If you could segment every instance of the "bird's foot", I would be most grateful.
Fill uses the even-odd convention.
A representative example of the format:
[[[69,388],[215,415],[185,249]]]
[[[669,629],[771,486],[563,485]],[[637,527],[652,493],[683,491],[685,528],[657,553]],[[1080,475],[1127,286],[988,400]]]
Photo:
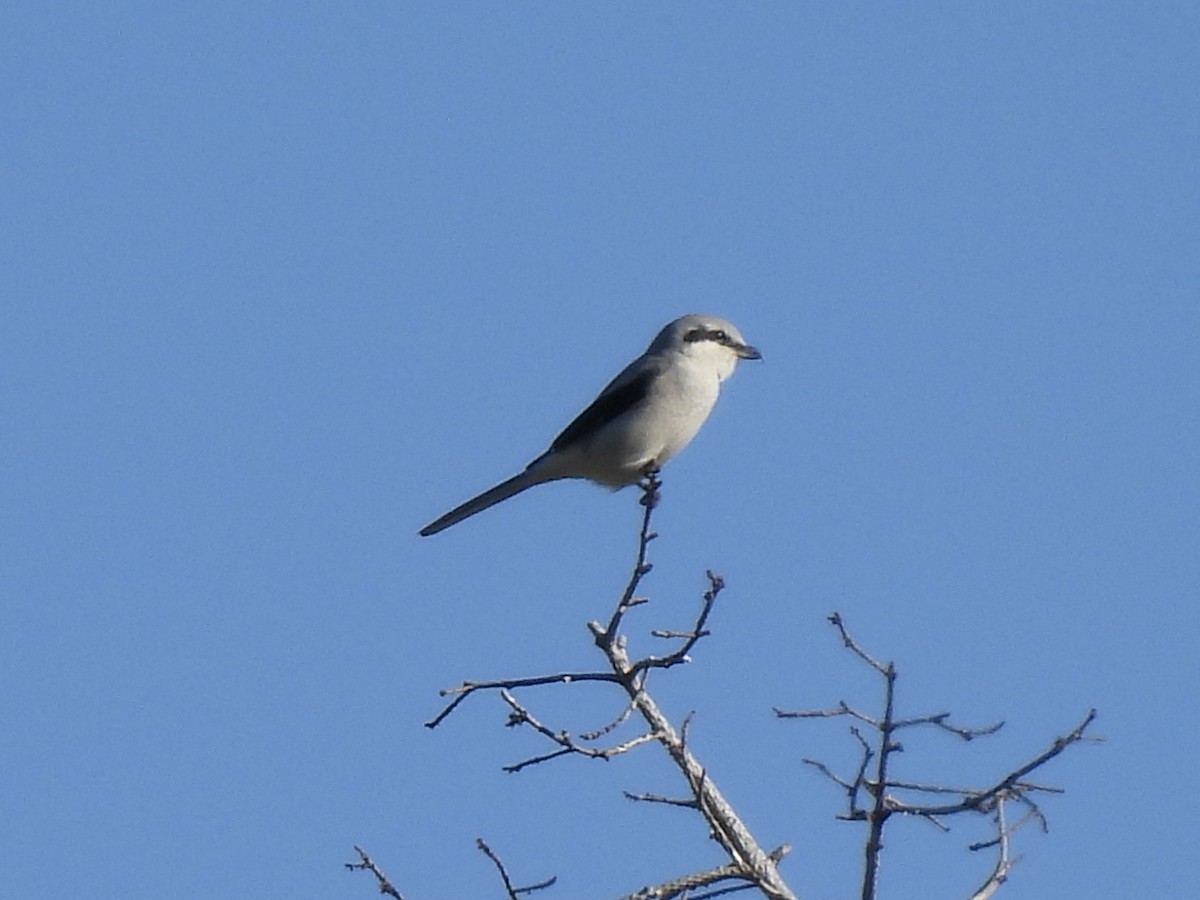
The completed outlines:
[[[644,495],[639,502],[643,505],[652,507],[658,504],[660,490],[662,482],[659,476],[661,470],[653,463],[648,463],[643,470],[643,477],[639,480],[638,485]]]

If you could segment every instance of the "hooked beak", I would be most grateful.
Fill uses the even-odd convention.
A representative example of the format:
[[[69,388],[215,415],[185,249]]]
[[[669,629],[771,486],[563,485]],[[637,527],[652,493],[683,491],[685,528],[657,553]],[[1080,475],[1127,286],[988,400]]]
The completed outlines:
[[[740,344],[733,347],[736,354],[740,359],[761,360],[762,356],[759,350],[752,346]]]

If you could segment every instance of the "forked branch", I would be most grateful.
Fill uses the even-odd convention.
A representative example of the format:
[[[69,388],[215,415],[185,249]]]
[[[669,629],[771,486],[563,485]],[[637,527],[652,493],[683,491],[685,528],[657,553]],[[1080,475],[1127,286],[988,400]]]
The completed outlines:
[[[509,772],[570,755],[604,760],[649,743],[658,743],[681,773],[691,797],[674,804],[699,811],[708,824],[710,832],[729,857],[729,864],[649,888],[633,896],[662,898],[680,896],[686,891],[739,880],[776,900],[792,900],[795,896],[780,877],[776,866],[787,852],[787,847],[770,853],[763,850],[727,801],[687,744],[686,728],[677,730],[645,687],[649,673],[686,663],[699,641],[708,634],[707,623],[724,586],[722,577],[708,571],[708,586],[695,622],[685,631],[658,632],[658,636],[680,640],[677,649],[665,655],[631,659],[622,629],[627,613],[647,600],[637,594],[643,578],[651,571],[647,547],[656,536],[649,526],[662,484],[655,472],[649,472],[641,484],[643,508],[636,555],[628,582],[606,624],[592,622],[588,626],[607,663],[607,671],[563,673],[535,677],[466,682],[442,694],[455,697],[427,726],[436,727],[467,698],[476,692],[497,692],[510,711],[509,726],[527,726],[555,746],[552,751],[506,767]],[[624,710],[614,723],[578,737],[545,723],[514,695],[519,689],[587,681],[619,684],[627,699]],[[647,728],[642,734],[607,748],[594,748],[584,743],[607,734],[632,713],[637,713]]]
[[[899,719],[895,712],[895,688],[898,673],[893,663],[882,663],[866,651],[850,634],[840,614],[829,616],[845,647],[874,670],[883,680],[884,699],[882,715],[870,716],[841,701],[833,708],[795,711],[774,710],[779,718],[850,718],[858,722],[849,729],[860,747],[859,764],[853,778],[843,778],[821,761],[804,759],[847,794],[849,810],[838,818],[867,822],[868,830],[864,846],[864,874],[861,892],[862,900],[872,900],[876,894],[883,832],[894,814],[922,817],[943,831],[949,830],[943,819],[965,813],[989,814],[997,824],[996,838],[970,846],[973,851],[997,846],[999,855],[995,869],[971,897],[981,900],[992,895],[1008,876],[1016,860],[1010,854],[1010,834],[1027,821],[1046,822],[1032,795],[1039,793],[1057,793],[1061,790],[1029,781],[1025,778],[1075,743],[1085,740],[1085,733],[1096,717],[1096,710],[1090,710],[1080,724],[1065,735],[1055,739],[1047,749],[983,789],[977,789],[895,780],[888,772],[892,756],[903,748],[895,739],[896,732],[904,728],[933,727],[968,741],[998,732],[1003,722],[980,728],[967,728],[949,722],[949,712]],[[1027,811],[1018,824],[1009,828],[1005,815],[1007,802],[1016,802]],[[933,804],[903,797],[898,792],[910,795],[955,795],[955,801]],[[858,726],[865,726],[875,733],[869,742]],[[859,802],[864,794],[871,799],[864,805]]]

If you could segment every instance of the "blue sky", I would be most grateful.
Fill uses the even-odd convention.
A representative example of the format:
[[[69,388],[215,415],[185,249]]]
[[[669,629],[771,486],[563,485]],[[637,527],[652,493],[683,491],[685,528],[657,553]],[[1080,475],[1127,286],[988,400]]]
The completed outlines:
[[[410,898],[500,896],[494,873],[472,842],[484,836],[524,882],[558,874],[557,897],[611,897],[720,860],[700,825],[681,812],[628,804],[620,790],[677,793],[676,775],[649,749],[606,765],[571,759],[506,776],[499,767],[543,750],[534,736],[506,729],[499,700],[475,698],[433,733],[422,727],[457,681],[598,666],[584,623],[607,614],[629,571],[638,497],[566,482],[537,489],[430,540],[415,531],[445,509],[521,468],[668,319],[698,310],[731,318],[766,357],[738,370],[701,437],[667,469],[647,606],[629,620],[634,648],[653,649],[647,630],[687,624],[712,567],[729,582],[693,664],[651,685],[677,720],[693,709],[692,747],[765,845],[795,845],[782,872],[803,898],[852,895],[862,837],[833,788],[799,761],[809,755],[850,772],[855,748],[842,723],[775,722],[769,709],[879,703],[877,685],[840,647],[824,617],[836,608],[868,649],[901,666],[900,705],[910,714],[951,710],[963,724],[1009,723],[997,738],[961,746],[941,734],[910,739],[899,776],[983,783],[1034,754],[1097,706],[1103,744],[1078,747],[1048,767],[1050,834],[1021,833],[1006,898],[1169,896],[1191,881],[1197,828],[1171,806],[1194,772],[1200,529],[1199,107],[1200,15],[1193,4],[925,4],[918,8],[830,4],[10,4],[0,16],[2,271],[0,494],[0,859],[3,897],[371,897],[372,884],[339,868],[361,843]],[[981,826],[895,823],[882,870],[887,898],[964,897],[991,863],[964,851]],[[525,694],[537,713],[575,732],[600,727],[620,709],[611,694],[583,686]]]

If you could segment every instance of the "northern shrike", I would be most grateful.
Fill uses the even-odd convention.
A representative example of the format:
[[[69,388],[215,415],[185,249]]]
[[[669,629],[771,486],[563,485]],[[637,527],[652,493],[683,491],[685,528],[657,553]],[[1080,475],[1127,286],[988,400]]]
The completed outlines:
[[[661,466],[689,444],[708,417],[718,397],[720,384],[732,374],[739,359],[761,359],[759,351],[746,343],[738,330],[728,321],[709,315],[686,315],[663,327],[644,353],[617,375],[588,407],[558,435],[547,451],[530,463],[524,471],[456,507],[419,531],[422,536],[430,536],[537,484],[568,478],[584,478],[613,489],[630,485]]]

